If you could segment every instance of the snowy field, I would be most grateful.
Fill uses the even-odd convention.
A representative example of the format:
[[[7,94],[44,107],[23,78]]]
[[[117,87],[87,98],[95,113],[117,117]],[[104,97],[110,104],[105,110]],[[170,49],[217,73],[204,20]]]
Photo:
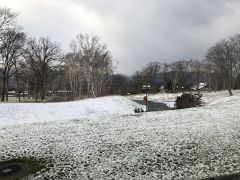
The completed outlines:
[[[198,179],[231,173],[240,172],[240,91],[234,91],[235,96],[229,97],[226,91],[212,93],[204,93],[205,106],[199,108],[145,113],[140,115],[133,115],[133,108],[137,105],[126,98],[117,96],[86,100],[68,103],[38,104],[0,104],[0,161],[20,157],[33,157],[48,162],[47,168],[27,178],[44,179],[154,179]],[[164,98],[168,101],[167,97],[172,95],[155,95]]]
[[[91,99],[87,99],[79,101],[70,102],[52,103],[6,103],[0,104],[0,126],[16,125],[20,124],[29,123],[39,122],[60,121],[77,119],[87,117],[94,117],[103,116],[116,115],[133,114],[135,107],[144,107],[130,100],[120,96],[110,96],[108,97],[99,98]]]

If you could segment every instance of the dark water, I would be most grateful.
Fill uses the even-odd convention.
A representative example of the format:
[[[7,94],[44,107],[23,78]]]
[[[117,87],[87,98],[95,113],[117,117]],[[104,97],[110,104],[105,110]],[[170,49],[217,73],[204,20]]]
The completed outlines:
[[[173,108],[169,108],[166,104],[162,103],[152,102],[153,101],[148,101],[148,111],[161,111],[170,110]],[[145,105],[145,101],[141,100],[135,100],[133,101],[139,104],[144,105]]]

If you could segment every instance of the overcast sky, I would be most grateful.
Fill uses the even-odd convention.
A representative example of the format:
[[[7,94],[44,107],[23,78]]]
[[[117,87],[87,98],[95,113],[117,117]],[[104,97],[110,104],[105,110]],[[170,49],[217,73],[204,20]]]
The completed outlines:
[[[168,62],[185,59],[203,58],[209,46],[213,45],[216,41],[234,34],[240,32],[240,0],[0,0],[0,6],[6,6],[19,13],[18,22],[30,36],[41,37],[49,36],[53,40],[62,44],[62,47],[65,52],[69,51],[69,45],[71,41],[78,33],[93,33],[101,37],[102,41],[106,43],[114,58],[117,68],[114,72],[124,73],[129,75],[149,62],[153,61]]]

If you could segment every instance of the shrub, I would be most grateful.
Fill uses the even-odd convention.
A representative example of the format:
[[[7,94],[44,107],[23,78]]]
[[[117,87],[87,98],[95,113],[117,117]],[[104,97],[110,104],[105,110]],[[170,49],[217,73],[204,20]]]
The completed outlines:
[[[49,102],[64,102],[76,100],[71,96],[50,96],[49,98],[44,101]]]
[[[178,97],[177,96],[176,103],[176,108],[179,109],[188,108],[201,106],[202,104],[201,96],[202,97],[201,95],[194,94],[196,95],[190,94],[184,93],[184,94]]]

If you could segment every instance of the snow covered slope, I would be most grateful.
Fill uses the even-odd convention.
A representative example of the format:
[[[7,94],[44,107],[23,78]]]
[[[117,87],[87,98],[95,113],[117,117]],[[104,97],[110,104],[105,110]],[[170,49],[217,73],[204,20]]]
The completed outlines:
[[[238,172],[240,171],[240,98],[240,94],[234,92],[235,96],[229,97],[226,91],[221,92],[205,94],[207,104],[203,107],[169,111],[144,113],[137,115],[133,115],[131,110],[124,111],[130,107],[133,108],[135,104],[121,97],[106,97],[106,99],[98,99],[99,105],[95,106],[86,99],[86,105],[94,110],[96,116],[89,116],[86,110],[82,110],[74,103],[81,104],[85,102],[76,102],[63,104],[57,103],[58,107],[62,112],[57,111],[52,116],[55,120],[68,113],[68,110],[74,112],[74,107],[79,110],[83,117],[73,118],[70,113],[65,121],[58,121],[44,122],[22,124],[15,126],[0,127],[0,161],[14,158],[25,157],[40,159],[46,161],[49,168],[28,177],[30,179],[151,179],[173,179],[192,180]],[[37,104],[28,104],[26,113],[24,116],[24,109],[21,109],[21,119],[15,114],[16,121],[24,122],[24,117],[31,118],[37,120],[42,113],[47,116],[52,110],[56,111],[52,104],[44,104],[41,106]],[[104,117],[101,110],[102,103],[113,102],[108,106],[109,110]],[[0,108],[2,113],[10,115],[13,111],[10,104],[8,108],[4,105],[5,109]],[[117,104],[124,107],[113,107]],[[8,120],[5,117],[0,120]],[[27,123],[32,119],[26,119]],[[118,110],[118,114],[113,110]],[[36,108],[36,112],[32,110]]]
[[[26,123],[53,121],[70,120],[78,118],[89,117],[103,116],[114,115],[133,114],[134,107],[141,107],[141,105],[135,103],[124,97],[118,96],[111,96],[105,97],[92,99],[88,99],[79,101],[60,103],[0,103],[0,126],[12,125],[16,125]]]

